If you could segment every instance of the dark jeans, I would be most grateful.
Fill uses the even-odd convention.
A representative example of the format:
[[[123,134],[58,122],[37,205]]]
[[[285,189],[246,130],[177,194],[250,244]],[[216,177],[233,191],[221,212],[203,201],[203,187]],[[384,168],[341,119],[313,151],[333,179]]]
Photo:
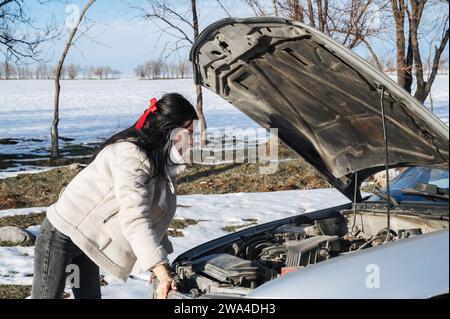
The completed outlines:
[[[46,217],[42,224],[36,240],[34,262],[34,272],[31,299],[62,299],[67,280],[67,284],[72,288],[75,299],[97,299],[101,298],[100,280],[99,267],[82,252],[79,247],[74,244],[69,237],[56,230]]]

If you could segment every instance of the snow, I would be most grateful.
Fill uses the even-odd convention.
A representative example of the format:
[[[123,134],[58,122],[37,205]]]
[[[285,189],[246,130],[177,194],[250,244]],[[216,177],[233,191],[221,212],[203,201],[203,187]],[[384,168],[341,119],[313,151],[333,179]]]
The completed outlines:
[[[0,218],[9,216],[26,215],[45,212],[47,208],[45,207],[32,207],[28,208],[8,209],[0,210]]]
[[[172,261],[184,251],[221,236],[228,234],[221,228],[228,225],[239,225],[248,224],[243,219],[256,219],[257,224],[346,203],[348,200],[335,189],[316,189],[314,190],[296,190],[261,193],[240,193],[213,195],[183,195],[178,197],[178,207],[175,218],[191,218],[199,221],[198,224],[189,226],[181,230],[185,236],[181,237],[170,237],[175,251],[168,257]],[[0,247],[0,284],[21,284],[31,285],[32,282],[34,247]],[[149,277],[149,273],[136,274],[124,284],[105,273],[105,279],[109,284],[101,288],[103,298],[145,298],[147,293],[147,284]],[[24,214],[35,212],[43,209],[39,207],[31,209],[21,209],[0,211],[0,216],[10,216],[15,213]],[[35,234],[38,232],[39,226],[33,226],[27,229]]]
[[[5,284],[11,284],[22,285],[31,284],[32,280],[33,272],[33,267],[34,247],[0,247],[0,285]]]
[[[27,174],[40,173],[54,169],[59,167],[60,166],[47,167],[43,167],[28,165],[19,165],[21,166],[10,167],[1,171],[0,172],[0,179],[4,179],[12,177],[15,177],[21,174]]]
[[[141,80],[123,79],[121,80],[89,80],[61,81],[60,116],[59,135],[66,137],[75,138],[77,142],[90,142],[99,141],[133,124],[147,107],[150,97],[161,97],[164,93],[179,92],[195,105],[195,89],[192,79],[164,80],[153,80],[149,81]],[[8,80],[0,81],[0,138],[42,138],[44,142],[25,141],[15,145],[0,145],[0,153],[21,154],[29,152],[31,148],[46,147],[50,145],[49,133],[53,114],[54,82],[49,80]],[[245,128],[258,126],[253,121],[221,98],[208,90],[204,90],[204,111],[208,125],[212,128],[223,128],[231,126]],[[44,150],[34,150],[32,154],[42,154]]]
[[[433,113],[445,123],[449,126],[449,75],[445,76],[438,76],[432,87],[431,95],[433,102]],[[425,106],[430,107],[430,99],[428,98],[425,102]]]
[[[74,138],[73,143],[81,143],[98,142],[123,129],[132,125],[146,108],[151,97],[161,97],[164,93],[177,92],[183,95],[194,104],[195,100],[195,89],[192,79],[162,80],[145,80],[122,79],[118,80],[89,80],[61,81],[60,112],[59,136]],[[49,132],[53,114],[54,82],[50,80],[2,80],[0,84],[0,138],[15,138],[28,139],[13,145],[0,145],[0,153],[15,154],[48,154],[46,149],[50,144]],[[242,128],[256,128],[259,126],[245,115],[220,97],[208,90],[204,89],[204,111],[209,129]],[[435,114],[448,124],[449,75],[438,75],[432,89],[432,95]],[[42,142],[34,141],[30,138],[43,140]],[[429,106],[429,98],[425,104]]]

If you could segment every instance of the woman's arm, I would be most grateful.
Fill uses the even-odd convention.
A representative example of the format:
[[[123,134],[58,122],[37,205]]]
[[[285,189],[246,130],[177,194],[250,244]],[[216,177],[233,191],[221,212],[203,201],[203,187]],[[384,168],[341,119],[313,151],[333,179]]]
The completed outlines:
[[[149,270],[156,265],[161,264],[168,263],[167,253],[158,238],[152,227],[153,222],[150,207],[153,194],[149,194],[148,189],[145,182],[150,172],[149,161],[143,161],[144,155],[137,146],[129,142],[120,142],[115,144],[115,161],[111,163],[115,194],[119,205],[118,219],[124,235],[130,243],[132,249],[137,258],[137,260],[142,269]]]

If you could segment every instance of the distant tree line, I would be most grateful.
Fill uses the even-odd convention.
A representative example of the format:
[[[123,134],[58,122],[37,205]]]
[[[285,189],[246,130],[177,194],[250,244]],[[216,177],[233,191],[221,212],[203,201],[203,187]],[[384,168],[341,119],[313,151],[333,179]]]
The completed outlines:
[[[55,79],[56,67],[44,63],[40,63],[33,66],[24,64],[25,65],[15,65],[8,63],[0,63],[0,79]],[[119,79],[122,72],[109,66],[87,66],[83,67],[77,64],[67,64],[69,65],[64,65],[61,71],[61,79],[71,80],[80,79]]]
[[[147,61],[137,66],[134,71],[136,76],[140,79],[166,79],[187,78],[192,77],[192,72],[190,63],[186,61],[180,61],[177,63],[169,63],[159,59]]]

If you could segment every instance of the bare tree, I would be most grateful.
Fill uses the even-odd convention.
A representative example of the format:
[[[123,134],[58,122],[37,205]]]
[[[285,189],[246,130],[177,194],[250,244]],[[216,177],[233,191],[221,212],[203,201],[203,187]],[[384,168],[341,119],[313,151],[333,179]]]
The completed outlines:
[[[7,60],[7,62],[6,60],[3,67],[4,69],[5,79],[11,79],[16,77],[17,71],[15,67]]]
[[[439,65],[439,62],[449,40],[449,18],[448,13],[445,19],[443,32],[435,48],[433,61],[430,67],[430,71],[427,79],[424,72],[420,47],[419,38],[419,25],[421,21],[426,4],[431,2],[425,0],[410,0],[411,6],[410,10],[407,10],[410,17],[410,23],[411,43],[413,55],[415,76],[417,83],[416,91],[414,96],[422,103],[425,101],[430,92],[432,86],[436,77]],[[447,7],[447,13],[448,11],[448,5]]]
[[[94,75],[98,77],[98,79],[102,80],[104,76],[104,67],[103,67],[99,66],[101,67],[96,67],[94,70]]]
[[[18,79],[32,79],[33,77],[33,71],[28,64],[23,64],[25,65],[16,65],[17,75]]]
[[[406,20],[407,18],[406,13],[405,0],[390,0],[395,24],[397,55],[397,83],[410,93],[412,89],[413,78],[412,73],[413,55],[410,36],[406,40]]]
[[[181,78],[185,78],[186,74],[188,70],[189,65],[188,62],[180,60],[177,65],[177,70],[180,75]]]
[[[113,69],[109,66],[104,66],[103,68],[103,72],[106,79],[107,79],[112,75],[113,71]]]
[[[113,79],[119,79],[122,73],[121,71],[117,69],[113,69],[112,74]]]
[[[196,97],[197,95],[196,108],[197,114],[199,118],[200,130],[200,146],[203,147],[206,145],[206,127],[207,129],[206,121],[203,110],[203,103],[202,88],[200,84],[196,84]],[[199,32],[198,19],[196,5],[196,0],[191,0],[192,18],[193,22],[194,40],[198,38]]]
[[[375,23],[376,18],[380,16],[380,13],[386,11],[387,5],[386,0],[279,0],[277,3],[280,15],[306,24],[328,35],[348,48],[353,49],[361,45],[365,46],[371,55],[371,60],[380,68],[382,67],[376,52],[372,46],[371,39],[375,37],[383,31],[384,23]],[[264,10],[264,0],[242,0],[247,4],[259,15],[267,15],[267,11]]]
[[[70,80],[73,80],[77,78],[81,70],[81,68],[79,65],[75,64],[69,64],[66,69],[67,69],[67,75]]]
[[[65,59],[70,48],[73,44],[74,37],[84,16],[89,8],[96,0],[90,0],[85,6],[81,12],[74,26],[69,35],[69,37],[61,57],[59,61],[56,69],[55,80],[55,89],[54,112],[54,116],[51,131],[51,152],[50,161],[55,161],[59,156],[58,134],[59,112],[60,81],[61,73],[64,63]]]
[[[134,70],[136,76],[140,78],[141,79],[145,79],[145,70],[144,65],[138,65]]]
[[[50,72],[48,64],[40,63],[35,67],[35,79],[46,79],[50,78]]]
[[[244,0],[244,1],[253,11],[256,17],[257,16],[266,16],[269,14],[267,8],[265,8],[264,4],[259,0]]]
[[[441,57],[441,61],[440,59],[438,70],[439,69],[438,73],[441,74],[445,74],[445,72],[448,72],[449,64],[449,57],[447,56],[445,57]]]
[[[136,8],[143,12],[143,18],[154,21],[156,26],[160,28],[161,32],[168,34],[176,39],[173,44],[174,46],[167,57],[174,53],[179,53],[180,49],[190,47],[199,34],[198,17],[197,5],[196,0],[190,0],[190,9],[183,12],[182,9],[176,9],[175,5],[170,3],[170,0],[148,0],[148,6],[142,8]],[[202,87],[198,83],[196,86],[196,93],[197,97],[196,102],[196,110],[199,117],[200,131],[200,139],[201,147],[205,146],[206,136],[206,120],[203,111]],[[153,74],[155,74],[155,70],[153,70]],[[191,35],[188,34],[192,31]]]
[[[161,77],[162,69],[163,64],[161,60],[160,59],[158,60],[154,60],[150,63],[152,63],[152,78],[154,79],[158,79]]]
[[[89,78],[87,79],[92,79],[94,75],[95,71],[95,66],[91,66],[93,65],[89,66],[88,66],[84,68],[85,77]]]
[[[0,0],[0,53],[9,60],[13,60],[15,63],[26,62],[30,60],[39,61],[43,43],[55,39],[58,35],[57,28],[53,25],[48,25],[44,27],[36,26],[33,18],[29,12],[33,12],[27,7],[31,1],[15,0]],[[38,4],[43,4],[49,1],[37,1]]]
[[[144,78],[146,79],[150,79],[152,78],[154,63],[153,61],[147,61],[144,65]]]
[[[398,83],[411,93],[414,77],[416,81],[416,91],[414,95],[419,101],[423,103],[429,94],[437,73],[442,55],[449,41],[449,28],[448,1],[412,0],[390,0],[396,29],[397,67]],[[429,63],[429,71],[427,77],[424,71],[424,64],[421,49],[426,39],[426,35],[419,36],[420,28],[426,8],[431,8],[439,5],[442,11],[447,14],[435,17],[434,21],[428,21],[429,24],[434,25],[432,29],[426,31],[428,36],[432,33],[434,48],[430,47],[429,55],[431,59]]]

